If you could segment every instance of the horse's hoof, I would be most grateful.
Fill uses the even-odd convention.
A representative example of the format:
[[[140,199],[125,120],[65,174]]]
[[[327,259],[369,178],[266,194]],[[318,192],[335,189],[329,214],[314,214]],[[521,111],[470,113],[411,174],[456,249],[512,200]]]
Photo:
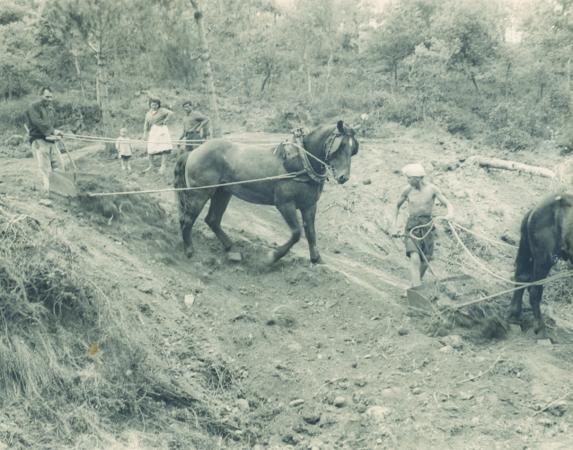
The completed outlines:
[[[311,263],[314,265],[320,265],[325,264],[324,260],[319,256],[318,258],[311,259]]]
[[[194,250],[192,249],[186,249],[185,252],[186,257],[188,258],[192,258],[193,254],[194,254]]]
[[[534,332],[536,336],[540,339],[546,339],[547,337],[547,331],[545,325],[546,324],[539,324],[534,327]]]

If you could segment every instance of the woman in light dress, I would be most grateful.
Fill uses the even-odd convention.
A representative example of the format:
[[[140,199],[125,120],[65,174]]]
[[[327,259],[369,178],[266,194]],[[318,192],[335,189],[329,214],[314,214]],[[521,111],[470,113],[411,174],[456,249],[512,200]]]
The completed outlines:
[[[173,113],[169,109],[162,107],[159,99],[153,98],[149,100],[150,110],[145,114],[144,133],[143,139],[147,141],[147,150],[149,161],[149,165],[145,170],[145,172],[153,168],[153,158],[161,156],[161,165],[159,171],[160,174],[165,173],[166,157],[172,150],[172,144],[168,128],[166,124]]]

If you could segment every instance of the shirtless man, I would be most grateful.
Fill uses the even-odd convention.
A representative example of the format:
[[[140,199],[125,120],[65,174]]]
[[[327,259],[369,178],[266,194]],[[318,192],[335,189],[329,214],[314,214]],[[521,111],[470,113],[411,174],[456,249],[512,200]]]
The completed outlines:
[[[403,191],[397,203],[394,223],[394,227],[397,231],[397,222],[400,208],[407,200],[409,216],[405,228],[405,240],[406,254],[410,262],[410,273],[411,287],[415,288],[422,284],[422,279],[428,267],[428,261],[432,258],[434,243],[434,236],[432,220],[432,210],[436,199],[446,206],[448,211],[446,218],[451,219],[454,213],[453,206],[433,184],[424,181],[425,169],[419,164],[409,164],[401,170],[407,177],[409,185]],[[411,238],[411,232],[415,236],[421,239]]]

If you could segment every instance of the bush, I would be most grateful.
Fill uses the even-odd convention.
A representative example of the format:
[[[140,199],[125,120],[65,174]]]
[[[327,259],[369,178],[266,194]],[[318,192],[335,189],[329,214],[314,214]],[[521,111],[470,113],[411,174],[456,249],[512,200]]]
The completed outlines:
[[[417,109],[414,101],[404,96],[405,97],[395,97],[390,101],[387,102],[381,113],[382,116],[386,121],[395,122],[407,127],[412,125],[420,120],[417,113]]]
[[[512,127],[505,127],[494,131],[488,136],[487,141],[491,146],[499,146],[504,149],[515,151],[526,149],[531,147],[534,143],[534,141],[530,134],[522,130]]]
[[[557,133],[556,142],[556,146],[559,148],[562,155],[573,153],[573,127],[564,127]]]

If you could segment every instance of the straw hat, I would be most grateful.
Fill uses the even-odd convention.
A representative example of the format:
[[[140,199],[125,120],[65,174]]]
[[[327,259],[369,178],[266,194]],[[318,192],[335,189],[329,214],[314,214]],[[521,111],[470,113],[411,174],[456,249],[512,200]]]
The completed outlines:
[[[402,173],[407,176],[410,177],[422,177],[426,175],[425,171],[422,165],[417,163],[412,163],[414,164],[409,164],[403,167],[402,169]]]

